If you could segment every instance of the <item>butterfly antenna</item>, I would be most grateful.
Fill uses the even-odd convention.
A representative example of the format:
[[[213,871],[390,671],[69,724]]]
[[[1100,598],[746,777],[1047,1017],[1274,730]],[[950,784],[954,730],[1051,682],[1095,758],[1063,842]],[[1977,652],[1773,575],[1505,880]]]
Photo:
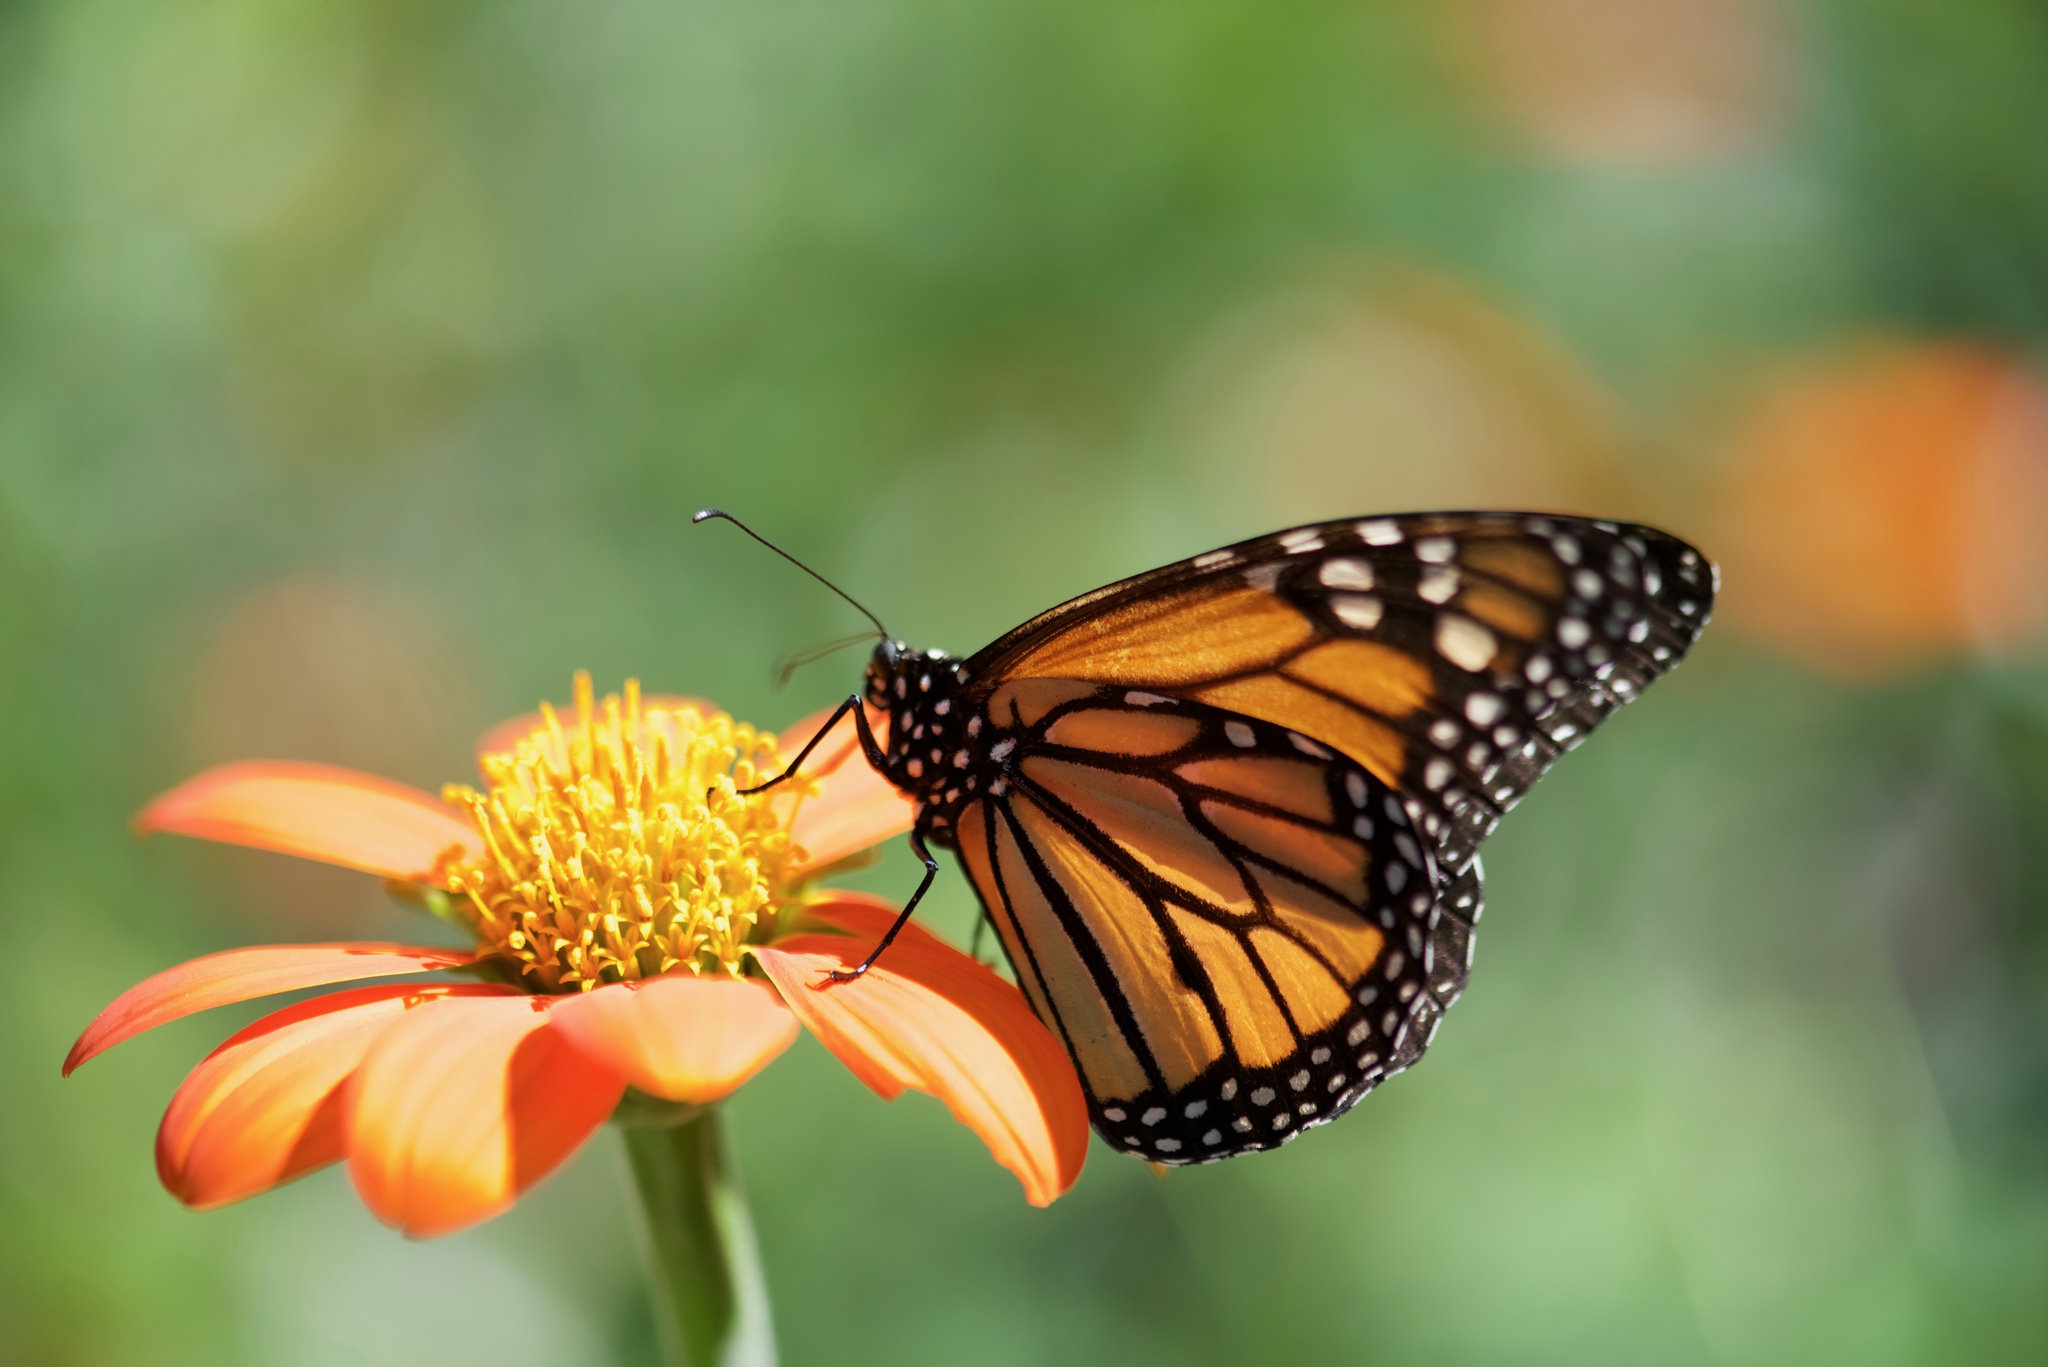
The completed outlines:
[[[711,519],[720,519],[730,522],[751,538],[801,570],[851,605],[872,623],[876,631],[887,640],[889,634],[876,616],[851,596],[806,564],[759,534],[733,515],[718,509],[702,509],[692,516],[693,525]]]
[[[791,653],[777,663],[773,676],[774,686],[778,689],[785,687],[798,669],[846,647],[873,639],[876,633],[871,630],[853,634],[806,650]]]

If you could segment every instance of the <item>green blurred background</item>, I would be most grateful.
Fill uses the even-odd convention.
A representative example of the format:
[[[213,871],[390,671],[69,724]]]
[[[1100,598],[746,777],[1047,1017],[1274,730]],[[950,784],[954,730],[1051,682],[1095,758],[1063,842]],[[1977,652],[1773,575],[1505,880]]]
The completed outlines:
[[[1490,902],[1473,983],[1422,1068],[1280,1153],[1164,1176],[1098,1149],[1075,1192],[1042,1213],[929,1098],[881,1104],[807,1039],[730,1104],[789,1363],[2041,1363],[2048,1351],[2048,684],[2038,646],[2047,538],[2048,12],[2033,0],[1460,0],[1416,3],[775,0],[567,4],[301,0],[0,2],[0,779],[0,1362],[31,1364],[651,1363],[654,1349],[616,1136],[606,1133],[505,1218],[424,1246],[377,1227],[334,1170],[221,1213],[187,1214],[154,1181],[153,1126],[183,1071],[261,1006],[180,1021],[59,1082],[68,1041],[121,988],[188,955],[249,942],[419,933],[363,876],[126,832],[144,800],[208,763],[261,755],[346,763],[428,786],[469,776],[469,737],[592,672],[707,695],[770,727],[847,691],[857,652],[770,687],[774,659],[859,624],[815,585],[691,510],[726,505],[838,578],[912,640],[966,651],[1073,592],[1287,522],[1420,506],[1541,506],[1651,518],[1723,560],[1728,605],[1690,662],[1546,780],[1487,847]],[[964,943],[972,897],[949,870],[930,921]],[[915,867],[897,850],[858,882],[901,896]]]

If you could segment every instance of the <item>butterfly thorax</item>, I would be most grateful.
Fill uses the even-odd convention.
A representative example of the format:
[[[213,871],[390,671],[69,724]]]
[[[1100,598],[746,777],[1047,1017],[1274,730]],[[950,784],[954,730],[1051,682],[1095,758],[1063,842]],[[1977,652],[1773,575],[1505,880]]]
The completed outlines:
[[[982,793],[998,774],[998,763],[990,754],[991,739],[979,704],[971,697],[964,662],[939,650],[920,651],[890,639],[877,646],[867,667],[864,692],[869,705],[889,715],[883,774],[920,806],[920,824],[937,843],[948,844],[956,810]]]

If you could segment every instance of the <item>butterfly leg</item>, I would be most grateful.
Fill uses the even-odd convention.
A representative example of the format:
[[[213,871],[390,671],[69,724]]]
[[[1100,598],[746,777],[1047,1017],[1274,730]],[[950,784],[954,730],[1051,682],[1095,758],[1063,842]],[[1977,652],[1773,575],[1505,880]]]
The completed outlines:
[[[914,828],[908,837],[912,850],[924,864],[925,872],[917,888],[905,904],[901,912],[877,944],[855,968],[848,970],[832,970],[817,987],[853,981],[866,973],[893,941],[908,922],[939,871],[939,865],[926,847],[921,828]]]
[[[736,791],[738,796],[750,796],[772,789],[797,773],[807,758],[850,710],[855,714],[857,732],[864,751],[871,764],[880,769],[882,762],[883,752],[867,721],[860,695],[854,694],[846,699],[804,745],[780,774],[764,782]]]

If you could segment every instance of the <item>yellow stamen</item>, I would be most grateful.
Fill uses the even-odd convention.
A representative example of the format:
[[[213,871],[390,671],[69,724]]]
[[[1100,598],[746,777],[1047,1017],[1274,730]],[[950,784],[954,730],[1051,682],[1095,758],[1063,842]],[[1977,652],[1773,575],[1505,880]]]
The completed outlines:
[[[567,725],[544,705],[540,725],[508,751],[481,759],[488,792],[451,784],[443,797],[468,809],[482,839],[477,860],[448,870],[449,886],[470,916],[482,950],[513,961],[532,990],[563,993],[685,968],[696,973],[743,971],[742,949],[757,930],[769,929],[791,889],[790,801],[739,797],[736,791],[780,770],[775,738],[717,712],[644,706],[635,680],[597,706],[587,672],[575,676],[575,722]],[[786,785],[799,798],[811,785],[801,777]]]

